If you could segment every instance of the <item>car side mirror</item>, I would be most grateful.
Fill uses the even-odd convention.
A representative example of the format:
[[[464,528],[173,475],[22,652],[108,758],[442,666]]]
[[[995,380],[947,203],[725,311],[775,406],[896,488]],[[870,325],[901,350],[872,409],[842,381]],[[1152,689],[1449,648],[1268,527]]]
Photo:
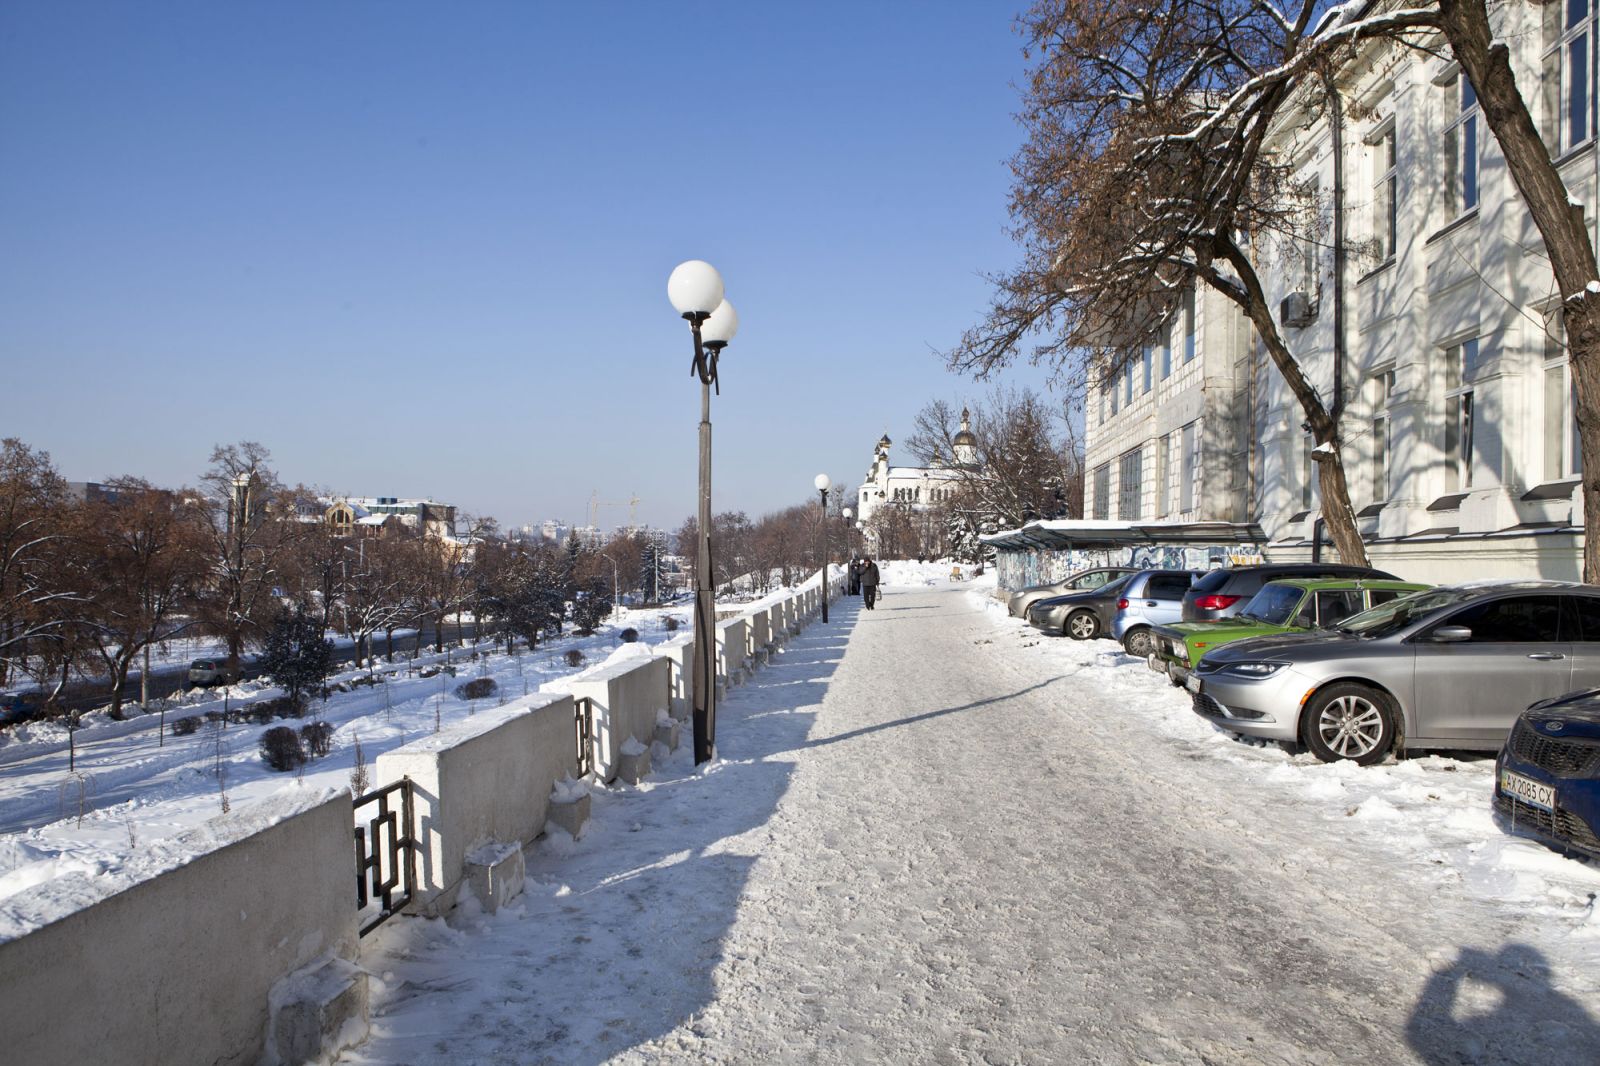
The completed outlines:
[[[1429,641],[1441,643],[1454,643],[1468,641],[1472,636],[1472,630],[1468,627],[1456,625],[1454,626],[1443,626],[1436,629],[1430,634]]]

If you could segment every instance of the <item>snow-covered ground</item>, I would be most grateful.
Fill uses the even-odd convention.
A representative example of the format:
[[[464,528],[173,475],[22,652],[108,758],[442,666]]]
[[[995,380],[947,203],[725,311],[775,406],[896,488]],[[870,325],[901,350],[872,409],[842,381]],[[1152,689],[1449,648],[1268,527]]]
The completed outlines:
[[[389,922],[364,944],[363,963],[375,974],[373,1039],[340,1060],[354,1063],[760,1061],[1293,1063],[1374,1062],[1600,1062],[1600,872],[1500,831],[1489,816],[1490,760],[1431,757],[1367,769],[1323,764],[1230,740],[1193,715],[1183,694],[1111,645],[1040,637],[976,591],[949,587],[948,567],[887,565],[884,601],[870,615],[846,599],[721,704],[718,760],[696,770],[685,745],[638,788],[594,789],[594,819],[583,839],[545,838],[531,851],[527,892],[499,914]]]
[[[187,737],[169,734],[176,719],[245,706],[281,695],[281,690],[264,682],[246,682],[224,689],[190,691],[165,711],[168,734],[163,738],[156,713],[116,722],[100,711],[86,714],[76,736],[75,771],[68,772],[68,731],[54,721],[29,723],[0,733],[0,938],[17,935],[27,926],[5,906],[7,897],[72,871],[115,879],[138,867],[148,847],[198,826],[222,810],[224,791],[231,809],[273,796],[290,784],[315,792],[350,785],[358,739],[368,771],[378,754],[435,731],[436,726],[493,707],[604,659],[619,643],[621,629],[633,627],[651,644],[668,638],[665,619],[670,615],[687,627],[693,612],[682,607],[644,610],[625,610],[590,637],[566,636],[510,656],[484,642],[475,660],[470,649],[425,654],[414,662],[377,663],[376,673],[388,680],[370,687],[348,685],[368,672],[349,668],[330,679],[341,687],[303,719],[274,720],[268,725],[207,722]],[[259,737],[273,725],[303,726],[317,715],[335,726],[330,754],[307,763],[299,774],[271,772],[259,755]],[[471,702],[455,695],[456,686],[482,675],[497,681],[497,695]],[[448,655],[456,672],[423,679],[414,671],[444,663]],[[582,664],[571,665],[565,657],[573,649],[585,656]]]

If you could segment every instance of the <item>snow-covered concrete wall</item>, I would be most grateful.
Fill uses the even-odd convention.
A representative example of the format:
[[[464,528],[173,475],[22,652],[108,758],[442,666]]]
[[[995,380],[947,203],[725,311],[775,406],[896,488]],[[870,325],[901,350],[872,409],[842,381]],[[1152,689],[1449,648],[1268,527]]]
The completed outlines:
[[[744,675],[747,644],[747,623],[742,617],[717,623],[717,662],[719,678],[724,684],[730,685],[737,682]]]
[[[772,639],[769,608],[762,608],[746,614],[745,619],[747,623],[745,653],[746,658],[753,662],[759,661],[758,657],[764,654]]]
[[[148,845],[147,864],[169,868],[82,906],[24,935],[0,944],[0,1003],[4,1003],[3,1061],[21,1064],[116,1062],[129,1066],[160,1066],[174,1062],[255,1063],[263,1054],[271,989],[281,978],[325,956],[355,959],[358,939],[351,829],[354,817],[348,792],[306,789],[240,808],[178,838]],[[79,886],[61,878],[9,900],[8,907],[45,906],[46,899],[26,896],[75,890],[87,898],[104,890],[85,874]]]
[[[630,739],[648,748],[654,736],[658,713],[668,708],[668,660],[663,657],[629,657],[594,668],[560,682],[575,697],[592,699],[591,763],[596,780],[608,783],[616,777],[621,754]],[[633,644],[647,655],[650,650]]]
[[[578,770],[573,696],[564,693],[541,692],[472,718],[377,757],[374,776],[379,787],[409,775],[413,783],[419,845],[417,896],[409,910],[430,914],[442,914],[454,906],[465,871],[465,857],[488,843],[530,843],[544,828],[553,784]],[[349,854],[341,868],[348,876]]]
[[[655,647],[656,654],[669,662],[668,692],[669,696],[669,712],[674,718],[685,719],[689,718],[693,696],[693,681],[696,643],[693,635],[676,637]]]

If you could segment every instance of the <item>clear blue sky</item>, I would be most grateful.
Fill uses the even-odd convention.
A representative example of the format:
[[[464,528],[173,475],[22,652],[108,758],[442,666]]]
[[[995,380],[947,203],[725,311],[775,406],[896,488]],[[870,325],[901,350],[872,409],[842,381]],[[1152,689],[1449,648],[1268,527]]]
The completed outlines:
[[[1005,212],[1022,58],[1008,3],[166,3],[9,2],[0,11],[0,430],[50,452],[69,480],[135,473],[165,485],[193,483],[214,444],[249,439],[268,445],[282,477],[349,494],[432,495],[516,525],[552,516],[582,522],[592,490],[608,501],[640,496],[640,520],[673,527],[693,510],[698,386],[688,375],[690,338],[665,299],[665,278],[679,260],[704,257],[721,269],[742,322],[714,402],[716,506],[758,514],[810,498],[816,472],[856,484],[884,430],[898,440],[925,401],[979,394],[935,357],[983,312],[989,290],[980,273],[1014,265]]]

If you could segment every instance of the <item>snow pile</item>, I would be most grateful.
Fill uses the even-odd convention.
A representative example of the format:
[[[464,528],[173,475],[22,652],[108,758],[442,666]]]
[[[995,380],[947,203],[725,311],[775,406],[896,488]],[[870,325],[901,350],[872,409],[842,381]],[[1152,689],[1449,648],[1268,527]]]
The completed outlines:
[[[50,856],[9,871],[4,880],[13,893],[0,900],[0,941],[14,939],[144,881],[184,865],[205,854],[248,837],[333,798],[340,790],[291,781],[263,800],[213,818],[168,839],[140,844],[133,840],[123,849],[98,849],[89,855],[63,861]]]
[[[575,802],[590,793],[590,789],[587,781],[566,775],[554,784],[550,798],[552,802],[562,804]]]

